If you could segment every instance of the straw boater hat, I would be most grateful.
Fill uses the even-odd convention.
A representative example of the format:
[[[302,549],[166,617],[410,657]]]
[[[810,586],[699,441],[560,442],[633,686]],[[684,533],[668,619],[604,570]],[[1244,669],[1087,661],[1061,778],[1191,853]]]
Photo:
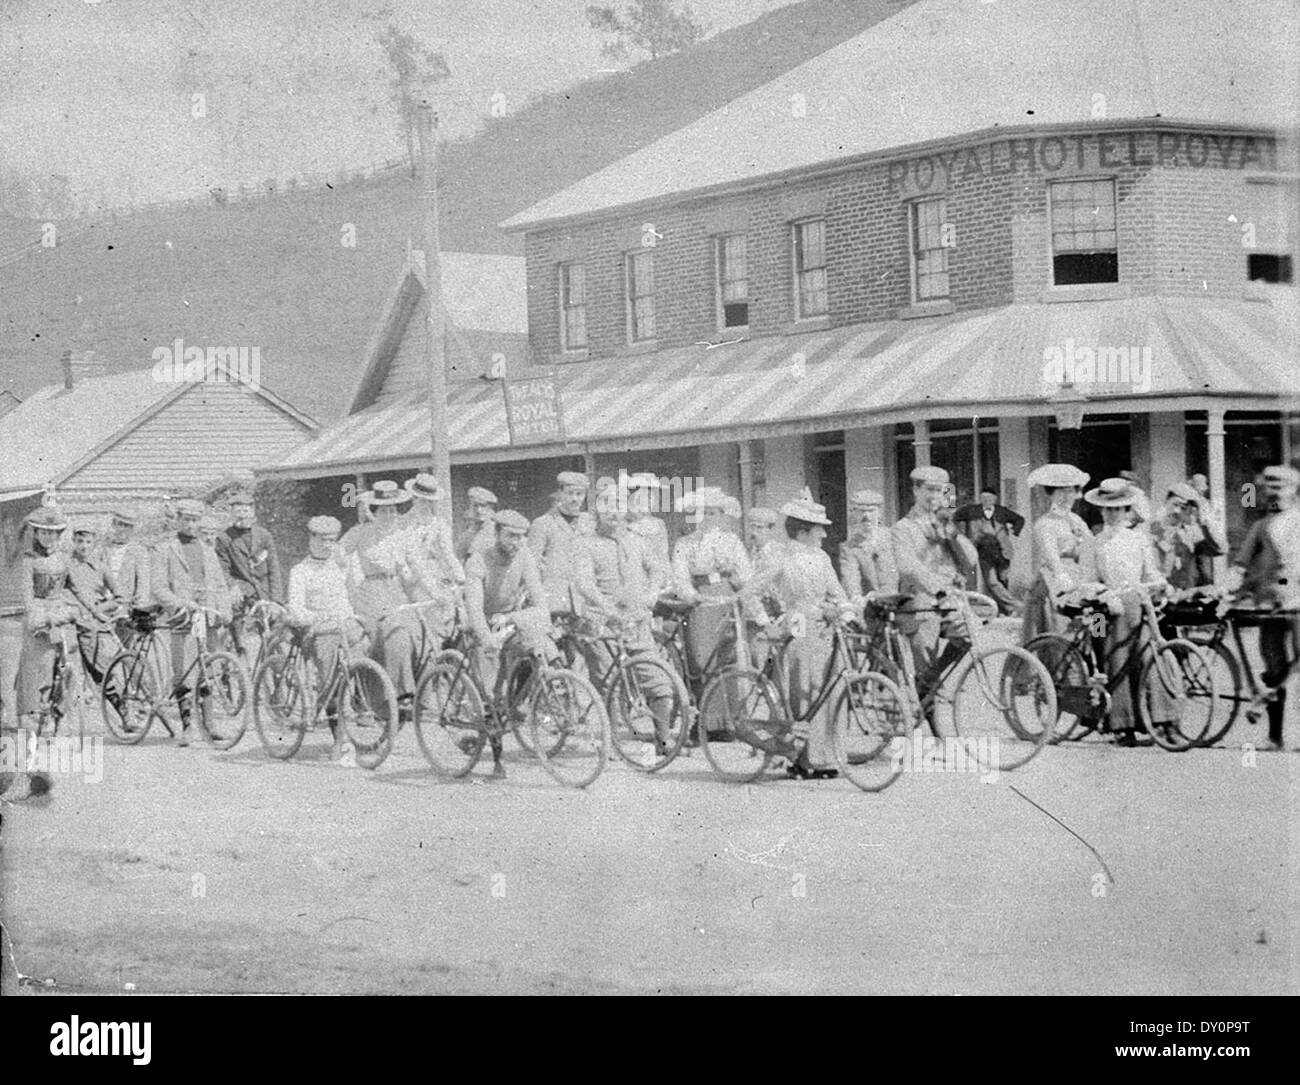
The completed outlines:
[[[24,522],[35,529],[42,529],[62,531],[68,527],[67,522],[63,515],[55,508],[51,506],[43,506],[35,509],[26,516]]]
[[[813,501],[810,489],[805,487],[799,498],[788,502],[781,507],[781,514],[788,518],[823,526],[830,526],[832,522],[826,515],[826,510],[824,506]]]
[[[430,501],[435,501],[441,497],[441,488],[436,477],[427,473],[421,473],[405,481],[404,486],[412,497]]]
[[[411,491],[401,487],[391,480],[381,480],[375,482],[370,490],[366,491],[360,495],[359,500],[370,506],[382,506],[403,504],[411,499]]]
[[[1048,488],[1083,487],[1089,482],[1090,476],[1073,465],[1057,463],[1049,463],[1040,466],[1031,472],[1027,479],[1028,485]]]
[[[1102,481],[1099,486],[1087,492],[1084,496],[1087,502],[1097,507],[1106,508],[1133,507],[1141,492],[1127,480],[1120,478],[1110,478]]]

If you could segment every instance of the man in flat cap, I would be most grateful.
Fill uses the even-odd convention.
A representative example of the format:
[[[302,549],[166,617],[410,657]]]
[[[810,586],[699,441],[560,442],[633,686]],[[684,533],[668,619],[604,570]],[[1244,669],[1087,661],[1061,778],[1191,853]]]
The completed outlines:
[[[583,575],[584,562],[583,551],[585,544],[580,516],[589,488],[587,476],[579,472],[563,471],[557,477],[558,489],[555,507],[533,521],[528,534],[528,543],[547,594],[548,604],[552,613],[580,612],[584,603],[600,610],[600,596]]]
[[[178,738],[178,745],[189,745],[190,710],[186,674],[195,657],[194,638],[190,635],[195,616],[206,607],[216,611],[218,619],[230,620],[231,614],[218,608],[225,592],[225,575],[215,551],[204,545],[198,536],[198,526],[207,510],[203,502],[193,499],[182,499],[175,504],[176,535],[157,546],[153,553],[150,581],[154,601],[164,609],[164,617],[171,631],[171,647],[173,694],[179,705],[182,730]]]
[[[626,476],[626,489],[627,527],[629,531],[643,540],[656,566],[658,579],[656,583],[659,591],[663,591],[667,586],[671,561],[668,527],[664,520],[652,513],[657,504],[655,497],[662,492],[659,478],[651,473],[643,472]]]
[[[866,601],[874,595],[892,595],[898,592],[898,573],[893,551],[892,534],[882,527],[884,496],[874,490],[861,490],[851,495],[849,502],[849,537],[839,548],[841,582],[847,595],[859,612]]]
[[[75,623],[78,644],[85,669],[95,683],[102,683],[111,660],[124,649],[114,629],[119,609],[117,588],[111,575],[96,554],[100,534],[99,525],[88,517],[72,522],[72,551],[69,559],[67,585],[70,595],[77,605]],[[105,689],[105,699],[126,719],[121,700],[124,691],[118,681],[115,688]]]
[[[550,608],[531,548],[526,543],[530,528],[528,520],[515,510],[502,510],[494,515],[495,540],[492,546],[471,554],[465,566],[465,608],[467,632],[473,644],[472,661],[485,688],[497,698],[505,693],[501,683],[512,669],[511,661],[502,657],[506,645],[524,655],[553,659],[558,653],[550,637]],[[500,737],[492,736],[493,777],[505,777]],[[511,640],[504,626],[514,626],[517,636]]]
[[[1236,557],[1227,584],[1263,610],[1276,609],[1290,612],[1260,623],[1260,652],[1265,665],[1263,682],[1274,690],[1274,698],[1268,705],[1269,730],[1268,749],[1283,750],[1283,727],[1288,699],[1287,682],[1300,648],[1300,494],[1300,471],[1284,464],[1265,468],[1261,478],[1263,516],[1252,525]]]
[[[910,642],[916,667],[918,690],[924,697],[928,687],[965,648],[958,640],[948,638],[948,631],[938,615],[924,612],[936,607],[939,593],[974,581],[979,559],[973,544],[957,530],[948,507],[949,475],[944,469],[923,465],[910,472],[914,497],[912,509],[892,528],[893,549],[899,577],[899,591],[914,597],[910,607],[922,613],[900,616],[900,626]],[[948,641],[941,655],[936,652],[941,632]]]
[[[1175,483],[1167,492],[1164,506],[1149,527],[1159,557],[1162,571],[1171,586],[1179,590],[1189,590],[1213,583],[1213,559],[1226,553],[1228,540],[1214,519],[1202,516],[1201,496],[1190,483]]]
[[[228,499],[232,522],[216,539],[216,553],[232,594],[234,620],[232,626],[236,647],[251,664],[260,654],[260,634],[246,618],[247,611],[257,600],[268,600],[282,606],[285,598],[282,570],[274,538],[266,528],[257,523],[253,494],[247,489],[237,491]]]
[[[472,552],[492,545],[495,541],[495,528],[494,517],[498,501],[496,495],[482,487],[474,486],[469,488],[466,495],[467,501],[462,528],[455,538],[455,555],[463,565]]]
[[[962,506],[953,514],[953,521],[961,527],[973,543],[978,555],[980,572],[985,592],[996,601],[1000,612],[1005,615],[1013,614],[1015,603],[1005,578],[1015,552],[1012,539],[1019,536],[1025,524],[1025,518],[998,502],[998,493],[995,487],[986,486],[980,490],[978,502]]]
[[[117,508],[110,514],[108,533],[102,544],[101,555],[106,570],[112,578],[120,601],[125,608],[141,610],[148,607],[150,600],[149,577],[150,556],[147,548],[133,538],[137,523],[135,515]]]
[[[328,678],[343,643],[363,653],[368,649],[368,640],[362,623],[355,613],[349,594],[346,571],[335,559],[335,551],[342,529],[341,523],[332,516],[315,516],[307,522],[309,556],[289,569],[287,603],[288,621],[304,636],[304,650],[315,662],[318,681],[323,684]],[[336,760],[346,757],[345,736],[339,727],[336,708],[326,713],[333,740],[331,757]]]

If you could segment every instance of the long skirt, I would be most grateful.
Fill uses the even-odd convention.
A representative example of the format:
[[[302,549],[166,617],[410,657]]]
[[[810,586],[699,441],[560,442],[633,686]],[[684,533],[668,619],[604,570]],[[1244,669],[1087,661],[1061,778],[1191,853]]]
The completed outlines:
[[[1145,627],[1140,595],[1125,592],[1123,613],[1112,618],[1105,643],[1107,672],[1112,677],[1117,674],[1136,656],[1134,670],[1113,690],[1109,724],[1113,733],[1137,729],[1140,725],[1136,701],[1141,695],[1141,671],[1151,651],[1151,632]],[[1177,712],[1174,701],[1164,683],[1154,678],[1150,685],[1152,693],[1149,703],[1154,723],[1163,724],[1174,722]],[[1125,646],[1127,640],[1134,630],[1140,630],[1136,639]]]
[[[832,640],[828,637],[811,633],[805,636],[793,638],[788,642],[782,655],[786,696],[793,718],[800,719],[806,714],[824,679],[826,667],[831,656]],[[798,725],[797,730],[807,729],[807,762],[810,769],[833,767],[835,761],[830,731],[831,713],[829,705],[823,705],[812,718]]]

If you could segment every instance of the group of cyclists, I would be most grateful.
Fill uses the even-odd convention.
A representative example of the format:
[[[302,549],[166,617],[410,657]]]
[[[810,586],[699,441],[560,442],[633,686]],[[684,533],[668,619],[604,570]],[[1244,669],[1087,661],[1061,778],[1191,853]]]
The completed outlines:
[[[225,624],[245,659],[257,659],[264,627],[246,619],[258,602],[279,614],[323,672],[341,644],[378,662],[392,681],[400,719],[411,718],[422,645],[464,642],[484,688],[494,691],[513,656],[558,659],[554,622],[565,615],[591,634],[578,641],[589,676],[608,674],[611,633],[631,654],[665,658],[664,624],[688,609],[683,641],[694,674],[745,655],[753,666],[772,665],[792,712],[818,688],[831,656],[832,630],[847,621],[870,631],[874,603],[889,599],[913,657],[917,689],[933,684],[965,647],[950,598],[981,576],[981,556],[954,514],[953,485],[943,468],[922,465],[911,472],[912,506],[892,527],[883,524],[884,496],[868,489],[853,494],[836,572],[824,545],[831,519],[807,489],[778,508],[747,509],[715,485],[686,492],[680,506],[692,528],[673,544],[667,523],[653,514],[661,480],[645,473],[592,483],[582,472],[560,472],[550,510],[531,521],[479,485],[468,489],[464,519],[455,530],[438,513],[446,495],[433,475],[418,474],[401,485],[382,479],[360,496],[358,522],[346,530],[334,516],[315,516],[307,522],[308,555],[284,575],[271,532],[257,522],[252,492],[233,494],[227,528],[196,498],[175,502],[173,533],[153,546],[136,539],[137,518],[124,509],[110,514],[106,533],[91,519],[68,520],[52,505],[31,512],[22,570],[25,634],[16,694],[20,718],[32,716],[49,681],[54,629],[71,627],[87,673],[98,682],[144,615],[171,632],[171,674],[185,675],[195,646],[194,623],[205,613]],[[1044,490],[1049,508],[1033,523],[1033,583],[1024,607],[1024,639],[1063,629],[1081,597],[1099,601],[1109,616],[1107,666],[1121,667],[1140,646],[1141,600],[1155,592],[1214,588],[1213,561],[1227,543],[1205,495],[1191,483],[1173,486],[1158,511],[1130,478],[1091,480],[1072,464],[1043,464],[1028,482]],[[1282,749],[1285,686],[1300,639],[1300,472],[1280,465],[1263,472],[1260,515],[1220,587],[1282,616],[1260,626],[1271,745]],[[786,771],[802,780],[835,775],[828,720],[817,718]],[[1120,745],[1139,744],[1133,690],[1121,690],[1109,707],[1108,731]],[[666,743],[671,688],[644,690],[656,718],[656,742]],[[189,742],[186,690],[176,685],[181,745]],[[1075,509],[1080,500],[1103,519],[1096,535]],[[348,758],[346,734],[334,728],[333,757]],[[113,706],[124,691],[107,688],[103,700]]]

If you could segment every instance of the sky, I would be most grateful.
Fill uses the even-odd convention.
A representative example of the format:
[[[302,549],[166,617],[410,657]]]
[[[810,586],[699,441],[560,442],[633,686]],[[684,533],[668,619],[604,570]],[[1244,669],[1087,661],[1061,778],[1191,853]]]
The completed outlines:
[[[399,157],[405,148],[387,101],[389,74],[373,37],[390,20],[445,56],[453,77],[440,88],[439,131],[448,138],[467,136],[491,113],[494,102],[511,113],[532,96],[598,76],[616,65],[599,55],[600,37],[586,26],[586,0],[0,0],[0,175],[63,176],[78,207],[165,201],[203,194],[213,187],[333,173]],[[711,33],[742,23],[793,0],[697,0],[692,6]]]

